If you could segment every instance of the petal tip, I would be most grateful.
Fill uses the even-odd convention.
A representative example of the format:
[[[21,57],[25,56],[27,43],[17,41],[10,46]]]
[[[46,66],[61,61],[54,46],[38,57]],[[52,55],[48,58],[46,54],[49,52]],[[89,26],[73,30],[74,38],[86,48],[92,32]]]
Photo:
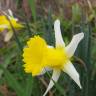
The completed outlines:
[[[58,24],[59,25],[60,24],[60,20],[58,19],[56,20],[55,20],[54,24],[57,25]]]
[[[81,41],[84,37],[84,33],[83,32],[79,33],[73,36],[77,38],[77,40]],[[78,40],[78,38],[79,38],[79,39]]]
[[[79,75],[78,73],[77,80],[74,82],[76,82],[80,89],[82,89],[82,87],[80,81]]]
[[[81,90],[82,88],[81,84],[80,86],[79,86]]]
[[[82,87],[80,83],[80,81],[79,81],[78,85],[81,90],[82,88]]]
[[[80,33],[78,34],[80,34],[83,39],[84,37],[84,33],[82,32]]]

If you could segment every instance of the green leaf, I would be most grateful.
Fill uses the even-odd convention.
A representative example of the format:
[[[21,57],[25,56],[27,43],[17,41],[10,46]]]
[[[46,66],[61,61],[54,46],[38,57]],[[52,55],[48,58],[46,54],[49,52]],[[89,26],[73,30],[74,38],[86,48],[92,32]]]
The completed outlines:
[[[4,72],[4,75],[7,83],[9,87],[10,86],[13,90],[14,89],[15,92],[16,90],[17,96],[24,96],[24,92],[22,87],[20,85],[12,74],[6,69],[1,65],[3,64],[0,64],[0,70],[1,68]]]
[[[33,86],[32,91],[32,96],[42,96],[41,93],[42,93],[41,90],[39,82],[37,78],[33,78],[32,88]]]
[[[52,9],[49,5],[48,14],[48,18],[47,22],[49,22],[47,24],[48,28],[46,28],[44,35],[45,40],[46,40],[49,45],[54,45],[55,40],[54,39],[55,36],[54,35],[52,25],[53,25],[52,16]],[[44,26],[45,28],[45,23]]]
[[[32,15],[35,22],[36,20],[36,11],[35,4],[35,0],[28,0],[28,2],[32,12]]]
[[[80,21],[81,17],[81,9],[78,3],[75,3],[72,7],[72,16],[73,22],[77,22],[76,23]]]
[[[5,58],[5,61],[3,65],[4,68],[8,68],[7,67],[10,63],[11,59],[14,57],[13,54],[9,56],[6,57],[8,58]],[[2,70],[0,70],[0,79],[4,71]]]
[[[33,87],[33,79],[31,75],[30,74],[27,78],[26,83],[25,92],[25,96],[31,96]]]

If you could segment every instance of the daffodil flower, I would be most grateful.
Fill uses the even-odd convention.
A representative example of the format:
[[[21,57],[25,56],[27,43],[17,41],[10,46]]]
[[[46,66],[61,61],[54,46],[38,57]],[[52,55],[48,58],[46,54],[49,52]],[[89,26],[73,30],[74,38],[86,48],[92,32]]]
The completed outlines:
[[[5,30],[7,29],[9,31],[5,34],[4,41],[6,41],[6,42],[9,41],[13,35],[12,28],[11,28],[10,21],[15,29],[20,29],[23,28],[23,25],[18,22],[18,19],[14,17],[12,11],[10,9],[8,11],[9,14],[6,13],[5,12],[3,12],[5,15],[0,15],[0,32],[4,31]],[[8,17],[8,19],[6,18],[6,16]],[[10,22],[8,21],[9,18]],[[7,15],[5,16],[5,15]]]
[[[39,36],[35,36],[32,38],[27,42],[27,47],[22,51],[24,51],[23,56],[23,61],[25,62],[24,67],[26,69],[24,69],[26,73],[32,73],[32,76],[36,76],[42,74],[43,74],[47,71],[53,70],[52,78],[51,79],[47,89],[44,94],[43,96],[45,96],[48,92],[54,85],[54,82],[57,82],[61,73],[61,71],[62,71],[68,74],[76,83],[80,88],[82,88],[80,83],[79,74],[76,70],[72,63],[71,64],[70,58],[73,56],[76,49],[79,43],[83,38],[84,37],[84,33],[82,32],[77,34],[73,36],[72,40],[65,48],[65,44],[62,37],[60,27],[60,21],[58,20],[56,20],[54,24],[55,36],[55,48],[52,46],[47,45],[46,41],[42,38]]]

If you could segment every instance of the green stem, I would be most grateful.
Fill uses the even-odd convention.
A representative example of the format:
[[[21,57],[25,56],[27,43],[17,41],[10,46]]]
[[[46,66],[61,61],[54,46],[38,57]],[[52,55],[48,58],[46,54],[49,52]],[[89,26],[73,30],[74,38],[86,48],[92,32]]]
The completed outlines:
[[[12,30],[15,38],[16,44],[17,42],[18,47],[20,50],[21,53],[23,48],[23,47],[19,39],[13,26],[9,18],[5,15],[10,24]]]

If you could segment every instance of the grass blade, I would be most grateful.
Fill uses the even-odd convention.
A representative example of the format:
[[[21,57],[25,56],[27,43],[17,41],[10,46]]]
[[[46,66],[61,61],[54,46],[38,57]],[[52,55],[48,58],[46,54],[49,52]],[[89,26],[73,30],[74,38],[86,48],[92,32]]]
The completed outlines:
[[[12,74],[6,69],[1,65],[3,64],[0,64],[0,70],[1,68],[4,72],[4,75],[7,83],[8,85],[9,86],[16,91],[17,95],[18,96],[24,96],[24,93],[22,89],[23,89],[20,85]]]
[[[35,4],[35,0],[28,0],[28,2],[32,12],[32,15],[35,22],[36,20],[36,11]]]
[[[31,75],[30,74],[27,78],[26,82],[25,95],[26,96],[31,96],[33,87],[33,80]]]

